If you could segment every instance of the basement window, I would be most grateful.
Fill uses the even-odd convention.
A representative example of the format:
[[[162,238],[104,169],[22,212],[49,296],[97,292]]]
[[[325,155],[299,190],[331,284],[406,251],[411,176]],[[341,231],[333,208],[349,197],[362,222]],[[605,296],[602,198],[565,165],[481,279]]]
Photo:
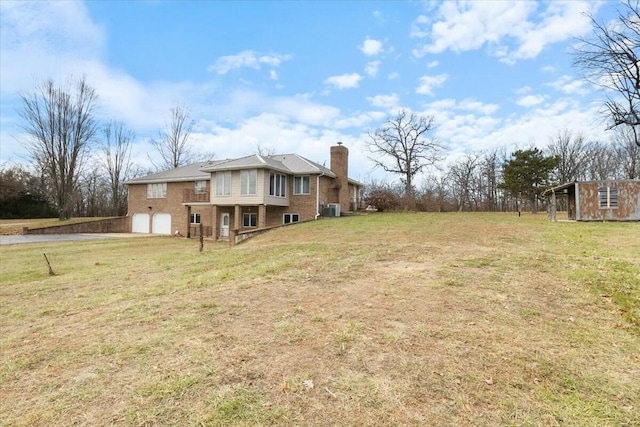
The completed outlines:
[[[618,208],[618,192],[617,187],[613,186],[600,186],[598,192],[599,207],[602,209],[607,209]]]
[[[286,224],[292,223],[299,222],[299,215],[295,213],[285,213],[283,219],[283,223]]]

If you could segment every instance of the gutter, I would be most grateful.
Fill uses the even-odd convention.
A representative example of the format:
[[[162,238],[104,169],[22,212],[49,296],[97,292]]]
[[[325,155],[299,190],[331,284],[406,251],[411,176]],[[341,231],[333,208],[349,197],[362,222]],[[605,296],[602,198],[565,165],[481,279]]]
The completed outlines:
[[[319,208],[319,195],[320,181],[320,177],[324,176],[325,174],[326,173],[322,172],[318,175],[317,176],[316,195],[316,211],[315,220],[317,220],[320,215]]]

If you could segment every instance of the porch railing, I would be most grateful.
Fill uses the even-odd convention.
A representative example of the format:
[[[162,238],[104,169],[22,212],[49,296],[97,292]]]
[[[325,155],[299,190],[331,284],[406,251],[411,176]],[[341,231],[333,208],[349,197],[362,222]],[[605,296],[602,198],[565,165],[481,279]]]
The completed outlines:
[[[204,202],[210,202],[210,194],[208,190],[204,192],[197,192],[192,189],[183,189],[183,203]]]

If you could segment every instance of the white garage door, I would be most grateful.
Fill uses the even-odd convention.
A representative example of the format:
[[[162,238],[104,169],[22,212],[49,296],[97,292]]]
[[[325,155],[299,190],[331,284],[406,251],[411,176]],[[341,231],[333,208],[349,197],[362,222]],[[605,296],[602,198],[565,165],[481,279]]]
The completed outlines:
[[[134,213],[132,219],[132,233],[149,233],[149,214],[145,213]]]
[[[164,234],[171,235],[171,215],[168,213],[156,213],[153,215],[152,226],[152,233],[157,234]]]

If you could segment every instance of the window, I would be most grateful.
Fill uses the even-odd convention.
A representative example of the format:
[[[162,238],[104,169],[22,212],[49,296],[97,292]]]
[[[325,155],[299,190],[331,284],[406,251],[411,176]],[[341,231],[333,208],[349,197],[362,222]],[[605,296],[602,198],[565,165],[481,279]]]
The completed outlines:
[[[299,215],[294,213],[286,213],[284,214],[283,223],[286,224],[292,223],[296,222],[299,222]]]
[[[244,213],[243,216],[243,227],[247,228],[248,227],[257,227],[257,214],[255,213]]]
[[[309,194],[309,176],[297,176],[295,177],[294,178],[294,194],[297,195],[305,194]]]
[[[216,172],[216,196],[231,196],[231,171],[225,172]]]
[[[241,195],[257,195],[257,170],[242,170],[241,173]]]
[[[192,213],[191,216],[190,223],[193,224],[200,224],[201,222],[201,217],[200,213]]]
[[[269,194],[272,196],[282,197],[286,197],[286,176],[272,172],[270,174],[270,190]]]
[[[204,194],[206,193],[207,185],[207,181],[196,181],[194,190],[195,194]]]
[[[157,183],[155,184],[147,184],[147,199],[158,198],[167,198],[167,183]]]
[[[618,208],[618,192],[617,187],[613,186],[607,187],[608,186],[599,187],[598,193],[599,207],[604,209],[609,208]]]

